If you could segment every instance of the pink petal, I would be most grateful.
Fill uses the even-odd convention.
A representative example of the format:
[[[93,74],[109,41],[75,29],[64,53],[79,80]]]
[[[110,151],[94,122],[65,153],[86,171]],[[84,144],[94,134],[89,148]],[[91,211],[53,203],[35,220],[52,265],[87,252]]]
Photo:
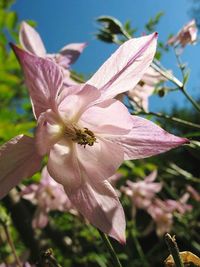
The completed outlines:
[[[162,153],[186,143],[188,143],[188,139],[184,138],[178,137],[167,132],[152,122],[143,118],[136,116],[132,116],[133,122],[133,127],[129,134],[120,136],[110,136],[104,137],[107,139],[117,143],[123,147],[125,155],[125,159],[137,159],[149,157],[155,155]]]
[[[57,102],[59,113],[62,114],[63,121],[67,120],[66,121],[72,120],[77,121],[84,111],[98,99],[99,99],[100,95],[101,95],[99,91],[95,88],[92,86],[85,84],[87,85],[78,85],[64,88],[58,98]]]
[[[59,183],[73,191],[80,187],[84,179],[83,171],[88,181],[93,180],[97,181],[106,179],[113,175],[116,171],[123,161],[124,157],[123,151],[119,145],[103,140],[98,139],[98,142],[91,146],[86,145],[86,147],[80,145],[73,142],[67,141],[63,139],[52,147],[50,151],[48,163],[48,170],[51,176]]]
[[[51,110],[47,110],[47,111],[41,114],[38,120],[38,126],[36,130],[35,139],[37,150],[40,155],[43,155],[47,154],[50,150],[52,145],[56,143],[60,138],[63,133],[62,122],[60,118],[57,113],[56,113]]]
[[[49,218],[48,220],[48,215],[45,211],[38,207],[36,210],[32,223],[32,227],[35,228],[43,228],[48,224]]]
[[[115,191],[112,187],[109,182],[105,180],[101,182],[89,184],[90,183],[83,183],[82,186],[73,192],[69,191],[67,187],[65,189],[72,203],[81,214],[91,222],[94,226],[98,228],[103,232],[114,238],[124,245],[125,241],[125,218],[124,214],[123,209],[119,201]]]
[[[41,158],[36,153],[34,139],[30,137],[21,135],[15,137],[0,147],[0,171],[1,169],[0,176],[0,198],[4,197],[7,193],[23,179],[31,176],[40,169]]]
[[[138,38],[132,39],[126,42],[118,48],[116,52],[108,59],[92,77],[87,83],[92,85],[98,88],[102,93],[102,99],[112,98],[119,94],[123,92],[128,91],[134,87],[141,79],[153,59],[155,53],[156,47],[157,33],[155,33],[150,35]]]
[[[24,21],[21,24],[19,34],[19,39],[20,43],[24,49],[38,56],[45,56],[46,52],[45,48],[39,34],[38,34],[36,30]]]
[[[113,175],[122,163],[124,159],[124,155],[123,151],[119,145],[111,143],[106,140],[98,138],[96,143],[92,146],[85,145],[87,146],[85,147],[77,144],[76,146],[77,156],[82,167],[82,168],[85,172],[88,178],[94,181],[103,180],[101,179],[106,179]]]
[[[37,119],[40,114],[50,108],[54,110],[55,108],[55,101],[61,88],[63,81],[63,76],[61,71],[59,67],[54,63],[51,60],[38,57],[34,55],[30,54],[14,45],[11,45],[16,55],[17,56],[22,67],[25,75],[26,83],[28,87],[33,107],[33,111]]]
[[[145,182],[149,183],[155,181],[155,179],[156,179],[158,174],[157,170],[153,170],[155,171],[152,171],[149,175],[145,177]]]
[[[59,183],[73,191],[80,187],[82,183],[83,177],[78,160],[76,154],[76,147],[75,149],[76,144],[70,141],[65,141],[67,140],[63,139],[52,147],[50,151],[47,168],[50,175]]]
[[[124,134],[129,132],[132,127],[132,118],[126,107],[120,102],[113,99],[109,99],[97,105],[95,105],[89,108],[84,112],[79,121],[83,126],[88,128],[92,131],[99,134],[101,133],[120,134]]]
[[[88,44],[84,43],[72,43],[67,45],[60,50],[59,54],[57,54],[57,60],[58,64],[65,68],[69,68],[69,66],[75,62],[78,58],[86,46]]]

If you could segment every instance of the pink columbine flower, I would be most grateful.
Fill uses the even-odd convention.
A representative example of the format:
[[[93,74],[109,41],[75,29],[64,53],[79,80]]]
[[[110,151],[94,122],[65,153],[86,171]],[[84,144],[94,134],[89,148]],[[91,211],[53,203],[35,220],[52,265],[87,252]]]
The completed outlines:
[[[157,176],[157,171],[155,170],[147,176],[142,180],[137,182],[127,181],[127,187],[122,187],[122,191],[128,196],[132,199],[133,205],[135,207],[141,209],[145,209],[145,210],[151,205],[154,198],[157,192],[158,194],[162,188],[162,184],[160,183],[154,182]]]
[[[24,21],[21,24],[19,34],[19,40],[22,47],[27,51],[37,56],[49,58],[53,60],[62,67],[62,70],[64,74],[64,81],[63,81],[66,86],[74,85],[77,84],[74,80],[70,78],[70,73],[69,69],[72,64],[76,61],[86,46],[86,43],[75,43],[69,44],[62,48],[58,53],[54,54],[48,54],[46,51],[45,47],[41,38],[38,32],[32,27]]]
[[[156,224],[156,232],[158,236],[162,237],[165,233],[170,232],[173,224],[173,215],[172,213],[168,211],[167,207],[164,201],[162,201],[159,199],[155,199],[155,200],[148,208],[148,212]]]
[[[39,169],[39,163],[44,155],[48,155],[47,167],[50,174],[58,183],[62,184],[73,206],[95,226],[121,242],[125,243],[125,221],[123,209],[113,188],[107,179],[114,174],[124,160],[143,158],[158,154],[188,142],[186,138],[180,138],[168,133],[152,122],[136,116],[131,116],[126,107],[120,102],[114,99],[115,96],[129,90],[136,85],[148,68],[155,54],[157,34],[129,40],[119,47],[115,53],[106,61],[87,83],[70,87],[63,86],[63,75],[59,66],[49,59],[39,57],[13,46],[24,72],[31,99],[34,114],[38,124],[34,138],[28,137],[23,135],[15,137],[0,148],[0,197],[4,196],[11,188],[24,178],[30,176]]]
[[[169,45],[180,45],[184,48],[187,44],[195,44],[195,43],[197,40],[197,35],[198,31],[195,20],[193,19],[184,26],[178,33],[178,34],[169,39],[168,42]]]
[[[187,211],[191,211],[192,209],[192,205],[188,204],[187,203],[188,200],[190,196],[189,193],[185,193],[178,201],[170,199],[165,200],[166,205],[169,212],[173,212],[177,211],[178,213],[183,214],[187,212]]]
[[[197,201],[198,202],[200,202],[200,196],[199,192],[192,187],[193,186],[188,185],[187,187],[187,191],[193,199]]]
[[[44,228],[48,223],[48,213],[53,210],[66,211],[70,210],[72,207],[72,205],[65,192],[63,186],[55,181],[49,174],[46,167],[45,167],[42,172],[42,176],[41,181],[37,184],[32,184],[28,186],[23,190],[21,194],[23,198],[28,200],[34,204],[38,206],[37,207],[32,224],[33,228]]]
[[[158,198],[155,198],[151,205],[148,207],[147,211],[155,222],[156,224],[156,232],[158,236],[163,236],[166,232],[170,232],[171,229],[173,224],[173,213],[176,212],[182,215],[188,211],[192,210],[192,206],[186,203],[189,197],[189,193],[186,193],[177,201],[170,199],[164,200],[164,201]]]
[[[149,98],[153,93],[157,84],[166,80],[167,79],[158,72],[151,67],[149,67],[143,76],[140,82],[132,89],[128,92],[128,96],[132,99],[134,107],[137,109],[141,109],[145,111],[148,111],[148,100]]]

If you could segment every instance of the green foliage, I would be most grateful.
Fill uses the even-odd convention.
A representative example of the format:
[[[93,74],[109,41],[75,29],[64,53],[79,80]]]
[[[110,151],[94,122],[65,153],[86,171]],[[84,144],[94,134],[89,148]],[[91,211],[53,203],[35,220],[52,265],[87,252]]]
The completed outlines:
[[[164,14],[164,12],[160,12],[156,14],[155,17],[149,19],[148,23],[146,23],[145,27],[148,32],[150,32],[150,33],[155,31],[156,29],[157,24],[159,23],[161,18]]]

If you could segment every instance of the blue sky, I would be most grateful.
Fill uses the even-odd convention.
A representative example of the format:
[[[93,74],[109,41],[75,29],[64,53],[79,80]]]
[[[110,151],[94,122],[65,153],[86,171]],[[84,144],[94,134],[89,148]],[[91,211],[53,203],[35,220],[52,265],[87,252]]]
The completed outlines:
[[[178,0],[174,1],[170,0],[101,0],[58,0],[60,1],[46,0],[39,1],[33,0],[17,0],[12,9],[17,11],[20,20],[32,19],[37,22],[37,30],[42,37],[48,52],[56,52],[67,43],[80,42],[87,42],[88,46],[78,61],[73,67],[76,71],[90,75],[97,69],[116,48],[116,46],[103,43],[96,40],[94,36],[98,26],[95,22],[95,18],[102,15],[108,15],[113,16],[123,22],[130,20],[133,26],[138,29],[138,37],[143,31],[143,27],[150,17],[154,17],[159,11],[164,11],[165,14],[160,23],[157,29],[160,40],[166,40],[167,36],[172,33],[176,33],[182,26],[190,20],[189,12],[191,5],[191,0]],[[192,68],[191,77],[188,86],[190,93],[196,97],[199,95],[200,73],[200,68],[198,56],[200,53],[200,45],[188,46],[183,53],[183,59]],[[180,97],[180,94],[174,93],[163,99],[156,97],[151,97],[151,110],[158,111],[164,108],[168,109],[173,105],[185,105],[185,101],[184,97]],[[171,51],[163,58],[162,62],[167,68],[172,69],[177,76],[181,77],[177,69],[174,55]]]

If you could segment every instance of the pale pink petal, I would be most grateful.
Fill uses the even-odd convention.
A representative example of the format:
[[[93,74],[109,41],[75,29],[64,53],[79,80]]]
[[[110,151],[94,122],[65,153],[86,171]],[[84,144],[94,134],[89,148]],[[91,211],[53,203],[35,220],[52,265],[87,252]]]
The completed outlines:
[[[98,90],[92,86],[85,84],[87,85],[78,85],[63,89],[59,97],[58,98],[57,102],[59,113],[61,114],[62,118],[66,122],[70,120],[77,121],[79,118],[87,108],[99,98],[101,94]]]
[[[85,147],[77,144],[76,146],[77,156],[79,159],[79,161],[88,178],[94,181],[98,180],[107,179],[114,174],[119,167],[122,163],[124,159],[124,155],[123,150],[119,145],[115,144],[114,144],[103,139],[98,138],[96,143],[95,143],[91,146],[86,145]]]
[[[65,138],[57,143],[51,148],[49,156],[47,168],[49,173],[57,182],[70,189],[71,190],[75,190],[81,186],[83,178],[82,170],[80,169],[80,165],[78,159],[76,155],[76,144],[70,141],[66,141]]]
[[[0,198],[4,197],[7,193],[23,179],[31,176],[40,169],[41,158],[36,152],[35,146],[34,139],[30,137],[22,135],[19,135],[9,141],[0,147],[0,171],[1,169],[0,176]]]
[[[38,56],[45,56],[46,52],[45,48],[39,34],[38,34],[36,30],[24,21],[21,24],[19,34],[19,39],[20,43],[24,49]]]
[[[185,188],[187,188],[187,190],[190,194],[193,199],[199,202],[200,202],[200,196],[199,192],[192,187],[192,186],[189,185]]]
[[[54,110],[56,105],[55,104],[56,99],[61,88],[63,81],[63,75],[59,67],[54,63],[51,60],[38,57],[27,52],[21,49],[16,46],[12,45],[13,50],[18,58],[24,72],[26,83],[28,87],[33,107],[33,111],[37,119],[40,114],[50,108]]]
[[[109,135],[105,138],[114,142],[122,146],[124,150],[125,155],[125,159],[135,159],[144,158],[162,153],[181,145],[190,142],[185,138],[178,137],[167,132],[152,122],[143,118],[136,116],[132,116],[133,123],[133,127],[129,134],[118,136],[114,136]]]
[[[97,105],[95,105],[89,108],[84,112],[79,121],[79,123],[85,127],[89,128],[90,130],[95,132],[97,134],[103,133],[122,134],[128,133],[132,127],[132,118],[126,107],[119,101],[113,99],[109,99]]]
[[[115,191],[109,183],[107,180],[97,183],[96,182],[91,184],[87,183],[83,183],[82,186],[73,192],[69,191],[67,187],[65,189],[72,203],[80,213],[92,223],[92,224],[103,232],[114,238],[124,245],[125,241],[125,218],[124,214],[123,209],[118,199],[117,195]]]
[[[63,81],[63,85],[67,87],[80,84],[81,83],[79,83],[71,78],[71,74],[69,70],[67,69],[63,69],[63,77],[64,75]]]
[[[87,83],[92,85],[98,88],[102,93],[102,99],[106,99],[114,97],[119,94],[123,92],[128,91],[134,87],[141,79],[143,75],[146,71],[150,64],[153,59],[156,49],[157,32],[150,35],[142,37],[129,40],[119,47],[117,51],[108,59],[92,77]]]
[[[48,218],[48,214],[43,210],[39,208],[37,208],[32,221],[32,227],[35,228],[43,228],[47,225],[49,220]]]
[[[56,56],[56,61],[57,59],[58,64],[65,68],[69,68],[69,66],[75,62],[78,58],[86,46],[88,44],[84,43],[71,43],[73,44],[69,44],[62,48]]]
[[[153,170],[155,171],[152,171],[149,175],[145,177],[145,182],[149,183],[155,181],[156,178],[158,173],[157,170]]]
[[[52,145],[56,143],[61,137],[63,133],[63,129],[62,122],[60,118],[56,113],[49,109],[45,112],[41,114],[38,120],[38,126],[36,130],[35,137],[35,139],[37,150],[40,155],[44,155],[48,153]]]

